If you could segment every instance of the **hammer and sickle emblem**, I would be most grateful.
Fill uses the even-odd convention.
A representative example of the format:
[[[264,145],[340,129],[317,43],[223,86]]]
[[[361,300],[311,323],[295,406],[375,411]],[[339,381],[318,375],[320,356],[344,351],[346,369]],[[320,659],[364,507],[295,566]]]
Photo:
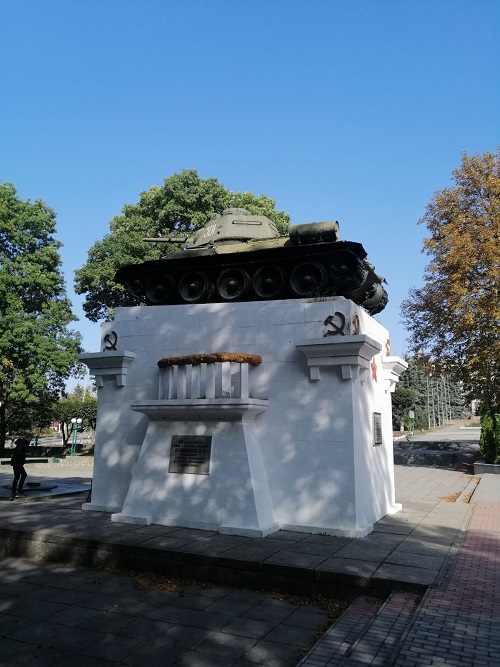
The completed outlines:
[[[334,315],[330,315],[325,319],[324,324],[327,328],[324,333],[324,337],[331,336],[341,335],[345,335],[345,325],[346,321],[343,313],[336,311]]]
[[[109,351],[116,351],[116,346],[118,338],[118,336],[115,331],[111,331],[104,336],[104,341],[105,345],[104,347],[104,351],[108,350]]]

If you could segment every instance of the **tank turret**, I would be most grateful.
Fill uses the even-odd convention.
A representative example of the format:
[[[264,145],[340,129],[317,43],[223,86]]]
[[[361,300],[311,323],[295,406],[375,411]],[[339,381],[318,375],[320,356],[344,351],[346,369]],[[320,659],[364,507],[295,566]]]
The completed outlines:
[[[288,236],[282,237],[273,221],[262,215],[254,215],[245,209],[228,208],[189,238],[169,237],[147,238],[146,241],[157,243],[182,243],[182,250],[166,254],[163,258],[125,266],[116,271],[115,281],[122,285],[141,302],[151,305],[262,300],[343,296],[364,307],[371,315],[382,311],[389,300],[381,278],[366,259],[367,253],[360,243],[339,240],[339,223],[334,221],[303,224],[290,227]]]

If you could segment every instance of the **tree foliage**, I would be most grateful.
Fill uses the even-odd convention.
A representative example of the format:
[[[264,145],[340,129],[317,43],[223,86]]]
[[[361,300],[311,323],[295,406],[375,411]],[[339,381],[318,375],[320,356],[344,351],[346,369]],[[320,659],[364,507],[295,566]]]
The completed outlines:
[[[404,429],[407,428],[409,423],[409,411],[415,408],[418,396],[418,392],[414,389],[409,387],[401,386],[398,384],[392,396],[392,407],[393,429],[399,431],[402,425]]]
[[[26,401],[8,401],[6,408],[6,422],[8,425],[8,429],[11,434],[28,434],[37,435],[52,423],[53,419],[54,406],[57,404],[57,400],[53,395],[48,392],[41,392],[36,396],[30,396]]]
[[[73,426],[71,420],[81,418],[83,426],[89,426],[94,432],[96,427],[97,407],[97,397],[86,393],[78,384],[72,393],[65,398],[59,400],[53,409],[54,420],[60,423],[63,444],[66,446],[71,437]]]
[[[500,415],[497,408],[496,411],[489,400],[484,400],[481,405],[481,423],[480,450],[485,462],[489,464],[496,464],[500,463]]]
[[[448,374],[461,381],[470,398],[486,398],[500,405],[500,152],[469,156],[463,152],[461,167],[453,171],[454,186],[435,193],[420,223],[426,225],[431,237],[425,239],[423,251],[432,258],[425,270],[423,287],[412,290],[402,307],[404,321],[410,333],[411,348],[416,352],[426,354],[437,370]]]
[[[393,410],[393,420],[395,427],[399,423],[403,423],[405,428],[410,428],[409,410],[414,411],[413,428],[418,429],[424,429],[441,425],[449,420],[464,418],[466,413],[465,406],[465,399],[461,382],[455,382],[449,377],[437,375],[435,367],[430,364],[428,359],[417,356],[407,357],[408,366],[396,388],[392,398]]]
[[[286,232],[290,220],[286,213],[275,210],[275,201],[265,195],[257,196],[249,192],[230,192],[216,178],[201,179],[195,170],[184,170],[165,179],[162,186],[153,186],[146,192],[142,192],[137,204],[124,206],[121,214],[111,220],[109,233],[89,249],[87,263],[76,272],[75,291],[79,294],[86,294],[83,308],[89,320],[96,322],[111,319],[115,307],[136,305],[137,301],[113,280],[116,270],[124,265],[156,259],[170,251],[180,249],[177,245],[148,243],[143,241],[144,237],[167,236],[172,233],[191,234],[230,206],[247,208],[252,213],[266,215],[274,221],[282,233]]]
[[[64,389],[65,381],[78,370],[77,354],[81,351],[80,334],[67,328],[76,319],[71,311],[71,305],[66,296],[59,252],[61,245],[55,238],[55,213],[41,201],[22,201],[11,184],[0,183],[0,388],[2,403],[0,410],[2,445],[6,426],[6,416],[19,424],[30,420],[29,414],[22,416],[22,411],[44,402],[49,402]]]

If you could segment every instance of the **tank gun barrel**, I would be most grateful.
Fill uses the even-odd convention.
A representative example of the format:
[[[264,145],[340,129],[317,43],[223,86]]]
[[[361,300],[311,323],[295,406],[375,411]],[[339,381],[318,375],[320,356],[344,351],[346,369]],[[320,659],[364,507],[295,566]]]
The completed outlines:
[[[182,237],[146,237],[142,239],[144,242],[171,243],[185,243],[189,237],[187,234],[186,236]]]

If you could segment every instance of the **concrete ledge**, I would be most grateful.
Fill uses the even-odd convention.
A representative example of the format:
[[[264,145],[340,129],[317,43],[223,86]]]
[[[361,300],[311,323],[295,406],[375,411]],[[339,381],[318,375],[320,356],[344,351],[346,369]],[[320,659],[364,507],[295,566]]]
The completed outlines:
[[[30,457],[32,458],[27,458],[24,465],[26,465],[32,463],[48,463],[49,459],[44,457]],[[10,459],[11,458],[7,459],[0,460],[0,465],[10,465]]]
[[[394,463],[400,465],[418,466],[419,465],[429,465],[445,467],[450,467],[457,462],[455,452],[445,451],[412,450],[408,451],[394,450]]]
[[[475,462],[474,465],[474,474],[478,475],[479,474],[500,474],[500,464],[488,464],[481,462]]]
[[[151,516],[144,516],[128,515],[120,512],[111,514],[111,521],[117,523],[126,523],[140,525],[151,525]]]
[[[239,527],[223,526],[218,526],[218,532],[222,534],[231,535],[250,537],[265,537],[279,530],[280,526],[276,523],[263,527],[261,530],[257,529],[243,528]]]
[[[85,511],[91,511],[107,513],[116,513],[120,512],[121,508],[112,506],[114,507],[95,504],[87,502],[82,504],[81,508]]]
[[[112,542],[112,534],[104,542],[102,537],[88,538],[56,535],[47,529],[33,533],[10,529],[0,529],[0,557],[21,557],[35,560],[64,563],[86,567],[141,570],[207,581],[219,585],[279,591],[303,595],[356,595],[360,588],[374,595],[383,596],[396,585],[400,590],[424,591],[431,582],[407,581],[375,576],[376,564],[360,561],[351,563],[351,572],[337,571],[337,559],[299,554],[272,554],[272,550],[252,548],[252,542],[241,544],[241,557],[234,555],[217,555],[191,552],[179,547],[146,548],[139,545]]]

